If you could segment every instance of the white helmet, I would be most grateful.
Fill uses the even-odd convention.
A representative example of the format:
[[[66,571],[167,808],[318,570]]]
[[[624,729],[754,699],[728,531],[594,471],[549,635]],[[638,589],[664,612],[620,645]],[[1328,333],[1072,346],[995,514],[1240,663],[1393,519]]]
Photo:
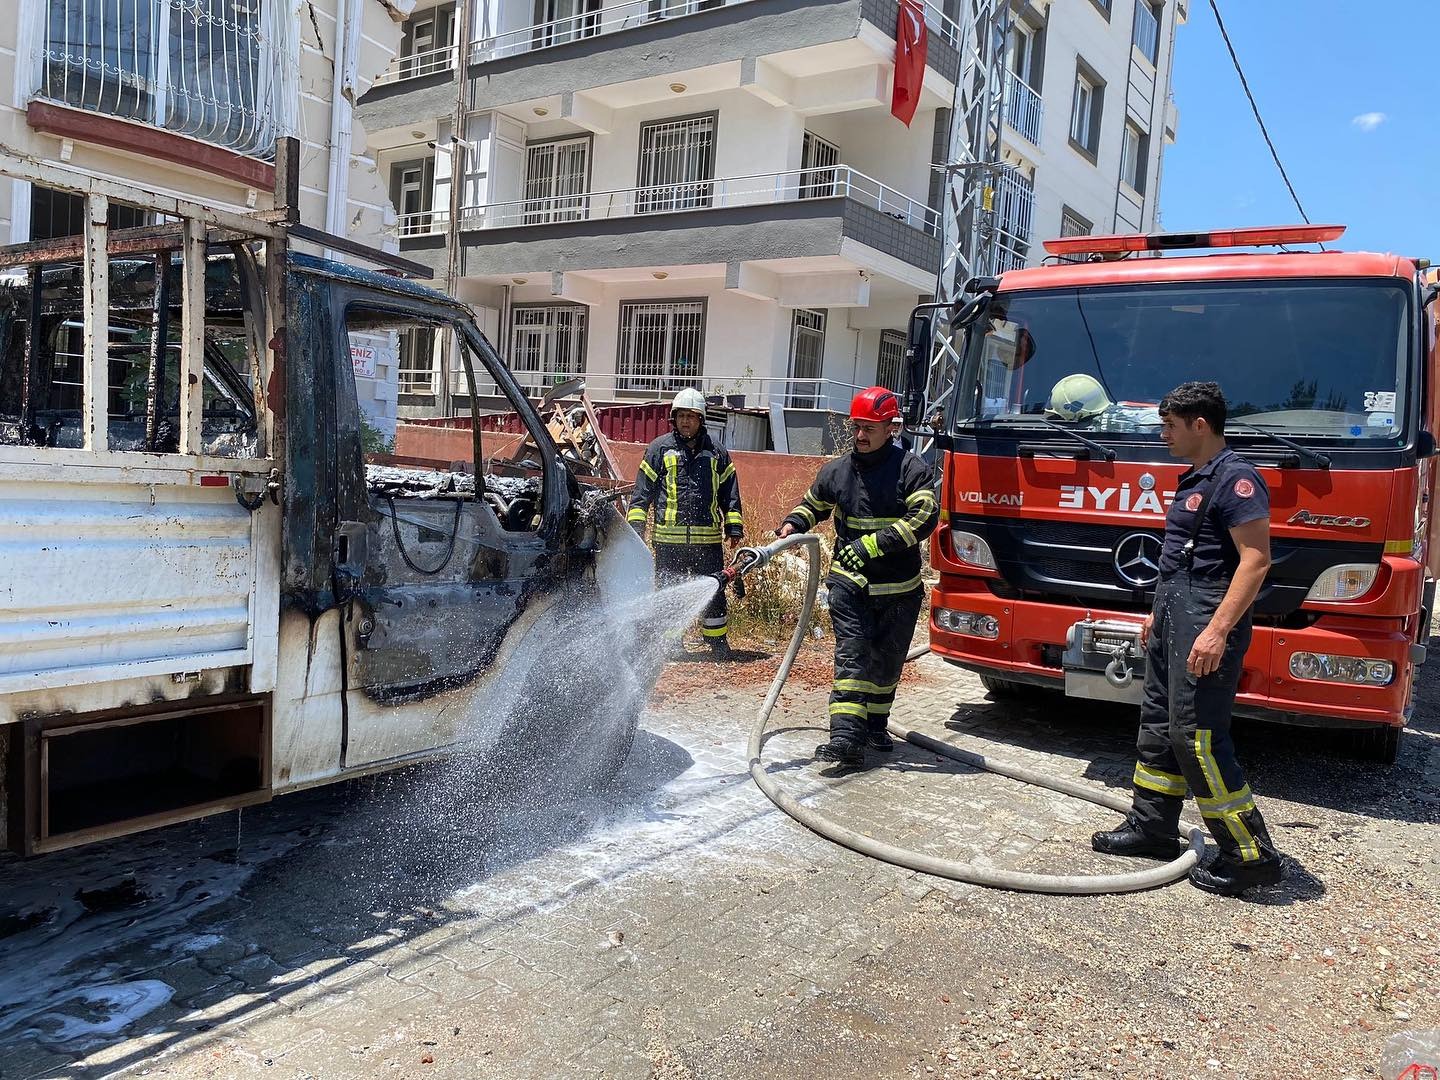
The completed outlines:
[[[704,395],[698,390],[694,388],[686,388],[679,391],[672,402],[671,414],[672,420],[677,411],[683,410],[694,411],[704,416],[706,409],[706,401]]]
[[[1077,373],[1066,376],[1057,382],[1051,392],[1046,411],[1061,418],[1071,420],[1082,420],[1098,415],[1111,407],[1112,403],[1098,380],[1087,374]]]

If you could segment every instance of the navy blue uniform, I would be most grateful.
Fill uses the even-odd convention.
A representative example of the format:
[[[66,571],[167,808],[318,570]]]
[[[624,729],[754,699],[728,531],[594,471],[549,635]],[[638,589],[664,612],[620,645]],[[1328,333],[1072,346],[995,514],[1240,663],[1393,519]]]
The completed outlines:
[[[740,538],[743,534],[743,516],[736,470],[725,447],[717,446],[703,427],[693,440],[684,440],[675,430],[652,441],[640,465],[627,517],[639,533],[644,534],[650,510],[654,508],[653,535],[657,573],[663,584],[720,572],[726,565],[722,537]],[[702,636],[714,647],[725,644],[728,632],[727,590],[720,589],[708,605],[701,621]]]
[[[1276,851],[1237,760],[1229,731],[1234,700],[1251,636],[1251,616],[1248,610],[1230,631],[1219,666],[1213,673],[1197,678],[1186,671],[1190,651],[1225,596],[1240,559],[1229,530],[1270,515],[1269,493],[1263,480],[1250,464],[1227,448],[1202,466],[1184,473],[1168,513],[1147,653],[1147,668],[1142,702],[1132,817],[1141,831],[1159,838],[1176,834],[1184,797],[1193,791],[1206,824],[1223,854],[1241,862],[1273,858]]]
[[[829,706],[831,740],[861,746],[871,733],[884,732],[922,603],[920,544],[932,533],[940,516],[929,467],[917,456],[894,443],[868,454],[852,452],[824,464],[805,498],[784,521],[799,532],[810,531],[833,513],[837,548],[859,541],[869,554],[863,572],[848,570],[833,558],[828,578],[830,615],[835,638],[835,675]]]

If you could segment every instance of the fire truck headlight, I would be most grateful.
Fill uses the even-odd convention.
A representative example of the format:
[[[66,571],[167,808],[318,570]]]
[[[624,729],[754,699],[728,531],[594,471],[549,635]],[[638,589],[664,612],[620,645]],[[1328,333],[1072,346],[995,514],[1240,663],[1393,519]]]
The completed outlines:
[[[1306,599],[1322,601],[1338,601],[1355,599],[1367,593],[1378,576],[1379,568],[1378,564],[1341,564],[1330,567],[1321,574],[1309,591]]]
[[[944,608],[935,608],[934,619],[937,626],[942,629],[953,633],[984,638],[992,640],[998,638],[1000,628],[998,620],[993,616]]]
[[[991,570],[996,569],[996,564],[992,551],[985,539],[976,534],[952,527],[952,544],[957,560],[971,566]]]
[[[1394,664],[1389,661],[1321,653],[1297,652],[1291,655],[1289,666],[1291,675],[1298,679],[1363,685],[1384,686],[1390,684],[1394,676]]]

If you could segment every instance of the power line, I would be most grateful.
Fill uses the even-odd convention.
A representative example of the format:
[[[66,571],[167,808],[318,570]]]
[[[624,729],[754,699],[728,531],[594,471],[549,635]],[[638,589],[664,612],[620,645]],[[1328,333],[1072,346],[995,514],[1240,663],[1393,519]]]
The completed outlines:
[[[1253,112],[1258,126],[1279,172],[1302,218],[1307,225],[1311,223],[1289,178],[1269,134],[1229,36],[1215,0],[1208,1],[1239,79]]]

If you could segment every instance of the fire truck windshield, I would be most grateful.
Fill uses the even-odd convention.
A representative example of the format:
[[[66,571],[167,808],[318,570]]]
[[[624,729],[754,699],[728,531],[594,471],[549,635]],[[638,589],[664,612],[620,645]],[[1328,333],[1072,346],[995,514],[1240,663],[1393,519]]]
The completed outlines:
[[[955,414],[956,428],[1026,424],[1040,436],[1050,430],[1039,417],[1096,435],[1158,440],[1158,403],[1167,391],[1187,380],[1217,381],[1225,392],[1233,419],[1247,427],[1337,443],[1396,443],[1404,438],[1410,345],[1410,289],[1400,280],[1335,279],[1154,284],[998,293],[987,314],[971,327]]]

